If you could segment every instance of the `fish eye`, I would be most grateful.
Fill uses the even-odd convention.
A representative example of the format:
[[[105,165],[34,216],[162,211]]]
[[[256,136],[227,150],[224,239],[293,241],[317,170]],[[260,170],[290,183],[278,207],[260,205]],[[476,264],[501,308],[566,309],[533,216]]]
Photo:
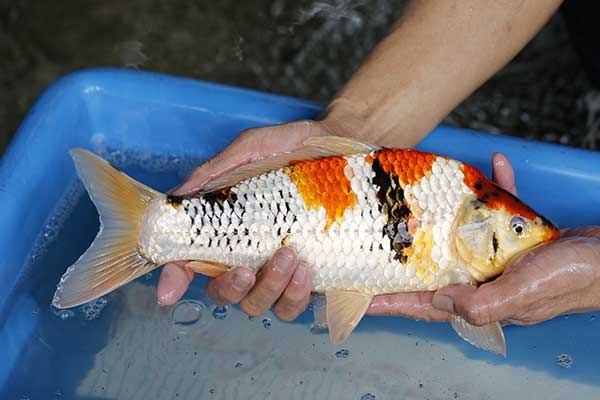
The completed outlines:
[[[523,217],[517,215],[512,218],[510,223],[512,231],[518,236],[520,236],[524,233],[527,226],[527,223]]]

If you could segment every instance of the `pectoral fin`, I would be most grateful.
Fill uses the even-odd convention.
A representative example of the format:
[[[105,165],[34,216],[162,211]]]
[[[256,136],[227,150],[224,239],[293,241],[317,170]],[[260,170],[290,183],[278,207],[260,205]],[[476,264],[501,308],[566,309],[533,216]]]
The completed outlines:
[[[472,325],[459,316],[454,316],[451,321],[451,325],[460,337],[471,344],[481,349],[490,351],[506,357],[506,344],[504,335],[500,323],[496,322],[481,326]]]
[[[342,290],[326,290],[326,314],[331,340],[334,345],[338,345],[345,341],[355,328],[365,314],[374,295],[352,291]]]
[[[193,260],[185,265],[195,272],[211,277],[216,277],[222,274],[230,269],[229,265],[213,261],[203,260]]]

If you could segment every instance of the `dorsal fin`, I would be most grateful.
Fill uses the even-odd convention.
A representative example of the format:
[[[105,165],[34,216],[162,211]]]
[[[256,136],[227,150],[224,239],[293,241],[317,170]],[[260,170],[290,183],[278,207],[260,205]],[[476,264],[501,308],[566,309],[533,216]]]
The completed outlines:
[[[380,149],[380,147],[345,137],[331,136],[326,136],[322,137],[312,137],[303,142],[303,147],[295,151],[281,154],[249,164],[240,167],[216,178],[208,183],[200,190],[199,194],[210,193],[225,188],[233,186],[241,181],[255,176],[282,168],[295,161],[310,160],[333,156],[343,156],[357,154],[366,154]]]
[[[303,145],[307,147],[312,147],[319,148],[333,152],[337,155],[367,154],[371,152],[381,150],[380,146],[375,145],[347,137],[333,136],[324,136],[320,137],[310,137],[303,142]]]

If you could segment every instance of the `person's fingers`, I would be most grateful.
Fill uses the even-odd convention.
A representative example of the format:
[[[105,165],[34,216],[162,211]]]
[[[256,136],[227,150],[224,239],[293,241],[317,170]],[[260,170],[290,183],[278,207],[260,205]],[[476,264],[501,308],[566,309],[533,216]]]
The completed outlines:
[[[245,297],[252,287],[256,279],[254,272],[250,269],[245,267],[237,267],[209,281],[206,290],[207,295],[212,302],[218,305],[225,305],[239,303]]]
[[[159,280],[157,290],[157,300],[160,305],[168,306],[176,303],[186,291],[194,277],[194,273],[187,268],[173,263],[168,263],[162,269]]]
[[[299,262],[290,282],[277,302],[274,309],[275,314],[282,320],[287,321],[293,320],[306,309],[310,300],[313,287],[313,277],[312,273],[308,267],[304,262]]]
[[[504,189],[517,196],[517,188],[516,188],[514,171],[510,162],[504,154],[500,153],[495,153],[492,157],[493,175],[493,179],[495,183]]]
[[[404,293],[375,296],[372,301],[367,311],[367,315],[380,316],[402,316],[414,319],[429,321],[446,321],[450,318],[451,314],[445,311],[437,309],[432,306],[432,302],[433,292],[416,292],[414,293]]]
[[[492,282],[477,288],[470,285],[455,285],[446,287],[439,290],[433,295],[432,301],[433,307],[439,310],[458,315],[471,324],[478,326],[482,326],[495,321],[510,320],[509,309],[506,304],[507,296],[502,294],[502,290],[497,282]]]
[[[178,195],[188,195],[196,192],[211,180],[243,165],[250,163],[275,155],[299,149],[308,137],[322,134],[320,126],[313,121],[298,121],[290,123],[266,127],[249,129],[243,132],[227,147],[213,158],[196,168],[188,179],[179,187],[172,192]]]
[[[290,281],[298,264],[295,252],[291,249],[286,247],[281,247],[275,254],[272,259],[265,264],[257,278],[257,282],[245,298],[241,301],[240,305],[243,311],[252,316],[258,316],[270,308],[282,294]]]

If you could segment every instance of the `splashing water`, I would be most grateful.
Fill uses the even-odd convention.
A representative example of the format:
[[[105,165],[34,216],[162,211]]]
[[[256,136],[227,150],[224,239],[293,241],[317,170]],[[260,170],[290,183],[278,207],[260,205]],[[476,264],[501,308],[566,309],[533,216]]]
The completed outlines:
[[[148,58],[144,52],[144,45],[141,41],[137,40],[127,40],[122,42],[117,46],[120,60],[125,67],[138,68],[142,66],[147,62]]]

